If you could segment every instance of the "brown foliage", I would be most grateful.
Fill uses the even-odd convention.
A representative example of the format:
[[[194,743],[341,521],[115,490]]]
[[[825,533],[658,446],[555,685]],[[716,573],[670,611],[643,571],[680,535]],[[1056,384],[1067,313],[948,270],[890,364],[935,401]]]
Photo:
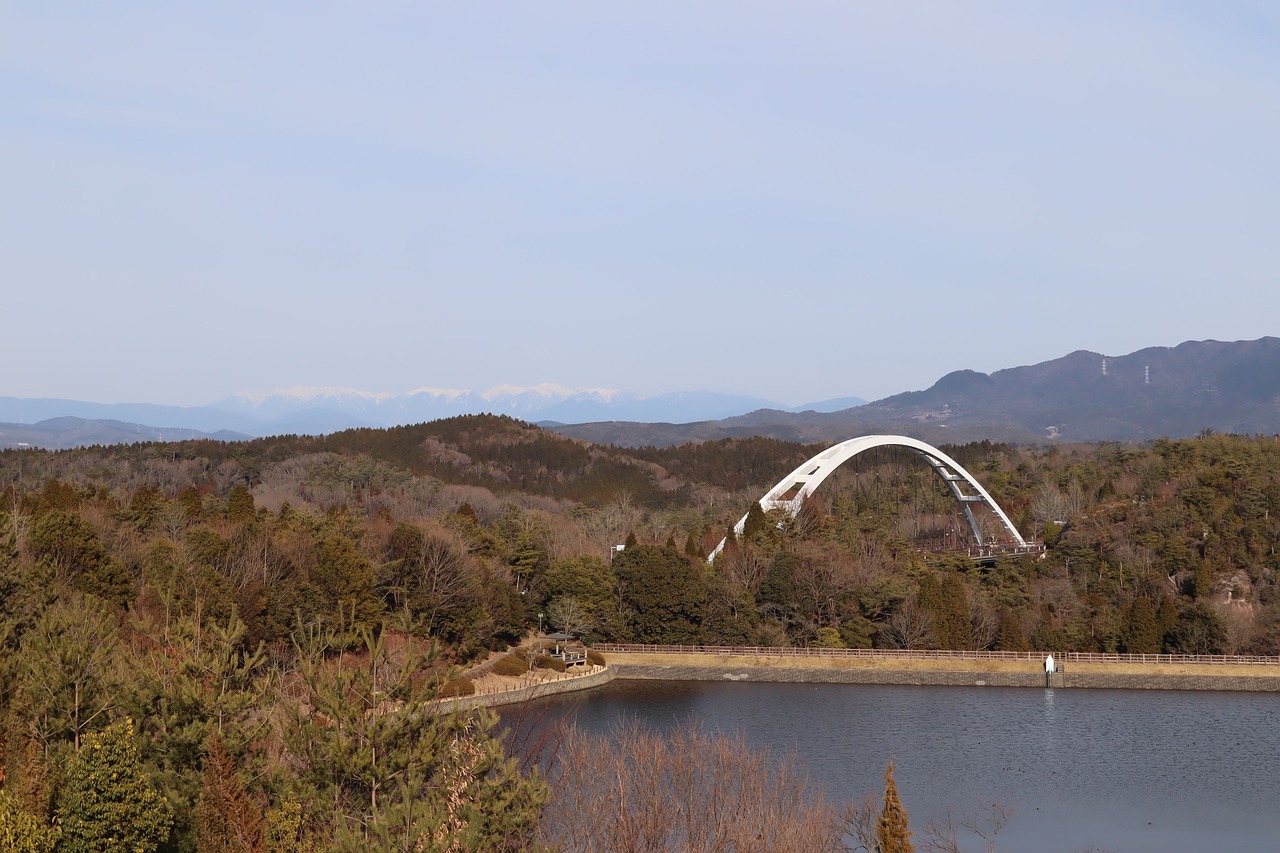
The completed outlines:
[[[199,802],[196,809],[196,848],[199,853],[257,853],[265,850],[263,812],[262,805],[254,801],[246,792],[232,760],[226,751],[220,738],[215,735],[210,737],[205,757],[205,769]]]
[[[668,734],[657,734],[634,723],[616,730],[603,741],[572,730],[561,748],[553,783],[558,795],[555,807],[543,814],[542,840],[579,853],[598,851],[680,850],[684,851],[767,850],[782,853],[814,853],[840,849],[841,825],[834,810],[811,791],[807,780],[791,758],[782,760],[749,749],[741,736],[712,735],[689,723]]]
[[[567,668],[565,661],[559,659],[548,655],[539,655],[535,662],[535,666],[540,669],[548,669],[557,672],[565,672]]]
[[[497,675],[504,676],[518,676],[527,673],[529,668],[528,662],[524,658],[517,654],[507,654],[495,662],[492,667],[492,671]]]

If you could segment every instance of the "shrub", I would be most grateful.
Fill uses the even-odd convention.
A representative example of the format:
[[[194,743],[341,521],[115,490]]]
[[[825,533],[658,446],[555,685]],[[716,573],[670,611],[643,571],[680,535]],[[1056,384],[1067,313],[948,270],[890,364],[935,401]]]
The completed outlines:
[[[587,649],[587,659],[589,664],[602,667],[606,665],[606,660],[604,655],[592,649]]]
[[[475,694],[475,684],[469,679],[462,676],[457,676],[442,684],[439,690],[440,697],[452,697],[469,696]]]
[[[507,654],[494,663],[492,670],[496,675],[505,676],[518,676],[527,673],[529,668],[527,661],[518,654]]]
[[[543,669],[549,669],[558,672],[565,672],[567,668],[565,661],[548,655],[541,655],[536,660],[536,667]]]
[[[52,826],[26,811],[18,800],[0,788],[0,849],[17,853],[48,853],[53,850],[60,833],[58,826]]]

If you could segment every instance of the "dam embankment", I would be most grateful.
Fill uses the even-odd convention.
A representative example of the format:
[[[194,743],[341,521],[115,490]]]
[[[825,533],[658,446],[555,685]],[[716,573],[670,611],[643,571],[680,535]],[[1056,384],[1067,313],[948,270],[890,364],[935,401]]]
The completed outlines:
[[[558,678],[533,681],[525,686],[515,686],[509,689],[496,690],[450,699],[437,700],[434,707],[438,713],[462,712],[481,707],[495,707],[520,703],[549,696],[586,690],[606,684],[617,676],[617,670],[611,666],[595,667],[586,674],[561,674]]]
[[[721,650],[702,647],[647,649],[635,646],[604,645],[596,647],[606,655],[610,668],[618,679],[730,681],[1020,687],[1044,688],[1045,682],[1042,653],[954,653],[920,652],[918,657],[899,652],[884,654],[842,654],[851,650],[784,650]],[[1215,656],[1064,655],[1061,667],[1053,676],[1053,687],[1280,692],[1280,659],[1234,658]]]

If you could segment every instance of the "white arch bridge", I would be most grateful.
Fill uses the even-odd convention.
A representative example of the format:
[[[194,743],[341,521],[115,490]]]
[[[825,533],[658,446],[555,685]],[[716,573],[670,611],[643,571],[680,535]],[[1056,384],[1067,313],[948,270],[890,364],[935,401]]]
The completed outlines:
[[[929,444],[906,436],[872,435],[851,439],[835,445],[811,458],[784,478],[758,501],[764,511],[783,509],[794,517],[807,497],[842,464],[864,451],[883,446],[903,447],[917,452],[947,484],[952,494],[962,507],[977,546],[987,545],[973,511],[973,504],[985,504],[1001,523],[1018,550],[1028,551],[1040,549],[1027,543],[1001,508],[976,479],[953,459]],[[734,527],[735,536],[742,535],[747,518],[745,514]],[[708,557],[708,563],[722,551],[728,537],[722,540]]]

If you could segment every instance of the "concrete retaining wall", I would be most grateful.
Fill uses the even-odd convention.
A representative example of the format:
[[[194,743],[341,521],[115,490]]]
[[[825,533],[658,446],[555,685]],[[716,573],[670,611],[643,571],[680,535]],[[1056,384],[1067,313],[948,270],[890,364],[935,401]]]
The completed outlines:
[[[607,666],[596,672],[576,677],[542,682],[524,688],[494,693],[482,694],[442,700],[435,706],[439,713],[451,713],[455,711],[467,711],[482,707],[491,707],[518,703],[538,698],[589,689],[608,683],[617,676],[614,667]]]
[[[761,656],[744,656],[740,661],[731,655],[636,655],[616,653],[610,655],[610,667],[623,679],[740,681],[1022,687],[1043,688],[1045,683],[1043,670],[1022,664],[1016,667],[1004,665],[983,667],[981,662],[958,662],[899,660],[897,667],[884,666],[882,661],[873,666],[850,665],[849,658],[820,662],[808,657],[799,667],[795,658],[768,659]],[[1054,687],[1261,691],[1280,692],[1280,674],[1275,667],[1216,667],[1175,665],[1113,665],[1093,663],[1076,666],[1054,675]]]

